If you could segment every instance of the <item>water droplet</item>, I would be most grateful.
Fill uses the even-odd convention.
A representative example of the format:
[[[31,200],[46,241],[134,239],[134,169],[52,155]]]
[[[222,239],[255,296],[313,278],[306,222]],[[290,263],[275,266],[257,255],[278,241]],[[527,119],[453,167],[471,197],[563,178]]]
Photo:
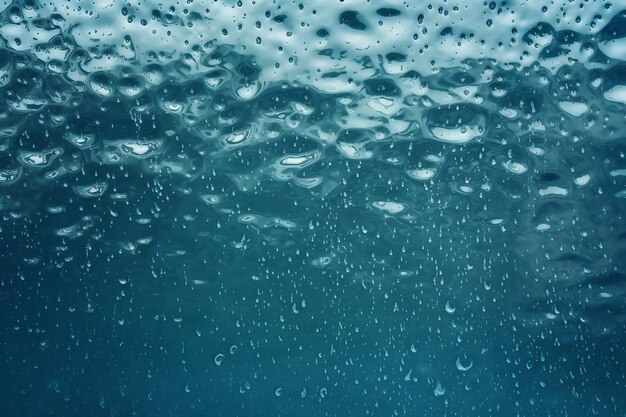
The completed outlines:
[[[22,151],[18,152],[18,161],[25,166],[32,168],[42,168],[50,166],[54,160],[62,154],[63,154],[63,148],[53,148],[48,150],[39,152],[34,152]]]
[[[516,174],[522,174],[528,171],[528,167],[525,164],[517,162],[511,161],[510,160],[502,164],[509,172]]]
[[[86,134],[66,133],[63,138],[75,146],[80,149],[87,149],[93,146],[96,140],[95,136],[90,134]]]
[[[22,173],[22,168],[20,167],[18,168],[12,169],[0,170],[0,185],[9,185],[15,183],[20,177]]]
[[[108,97],[112,95],[115,91],[114,87],[115,83],[111,75],[103,72],[98,72],[92,74],[89,80],[88,84],[91,90],[96,94],[102,97]]]
[[[606,100],[623,104],[626,104],[626,85],[616,85],[604,92],[603,95]]]
[[[97,183],[86,185],[77,185],[72,187],[73,190],[78,196],[88,198],[96,198],[102,196],[106,191],[108,187],[108,183],[104,182],[97,182]]]
[[[465,354],[462,355],[458,357],[457,356],[456,363],[456,368],[460,371],[465,372],[471,369],[473,365],[473,361],[469,360]],[[464,357],[462,361],[461,356]]]
[[[387,212],[389,214],[396,214],[400,213],[405,210],[406,206],[401,203],[390,201],[377,201],[372,203],[372,206],[377,209]]]
[[[437,396],[442,396],[445,394],[446,390],[441,386],[440,382],[437,382],[437,384],[434,390],[434,395]]]
[[[422,181],[426,181],[429,180],[435,176],[437,170],[424,168],[425,169],[419,169],[407,170],[406,172],[408,176],[416,180]]]

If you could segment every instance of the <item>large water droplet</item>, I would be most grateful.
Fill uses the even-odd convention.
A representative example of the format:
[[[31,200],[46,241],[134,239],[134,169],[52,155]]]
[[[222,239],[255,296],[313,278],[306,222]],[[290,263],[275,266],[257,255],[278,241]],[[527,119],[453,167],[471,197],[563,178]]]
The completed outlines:
[[[215,364],[219,366],[222,362],[224,358],[224,355],[220,353],[221,354],[217,354],[214,359]]]

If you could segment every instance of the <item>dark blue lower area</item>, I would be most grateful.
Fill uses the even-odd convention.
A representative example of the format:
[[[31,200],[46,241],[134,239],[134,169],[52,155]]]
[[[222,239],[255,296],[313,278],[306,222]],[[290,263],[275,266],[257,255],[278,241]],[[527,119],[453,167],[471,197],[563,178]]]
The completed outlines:
[[[444,236],[428,246],[454,256],[456,261],[439,265],[424,259],[420,274],[386,283],[385,276],[355,281],[351,273],[311,267],[304,252],[289,248],[266,251],[264,264],[254,245],[237,257],[218,256],[224,246],[197,241],[197,253],[178,255],[167,249],[178,246],[167,233],[156,239],[154,245],[139,255],[122,254],[106,246],[106,239],[91,242],[87,250],[82,242],[69,242],[66,252],[72,254],[54,264],[41,263],[29,267],[8,258],[2,271],[2,362],[1,399],[5,416],[288,416],[299,415],[324,416],[404,415],[445,416],[620,416],[626,405],[623,389],[625,384],[624,331],[624,304],[607,302],[587,309],[582,320],[573,306],[549,319],[544,316],[552,303],[566,307],[563,295],[548,296],[544,302],[530,301],[530,295],[550,291],[555,285],[530,278],[527,259],[507,248],[479,260],[480,250],[465,251]],[[615,280],[623,284],[624,274],[614,273],[599,277],[615,287]],[[591,296],[579,287],[570,290],[570,301]],[[458,266],[460,260],[481,268],[479,274]],[[36,235],[37,227],[14,232]]]

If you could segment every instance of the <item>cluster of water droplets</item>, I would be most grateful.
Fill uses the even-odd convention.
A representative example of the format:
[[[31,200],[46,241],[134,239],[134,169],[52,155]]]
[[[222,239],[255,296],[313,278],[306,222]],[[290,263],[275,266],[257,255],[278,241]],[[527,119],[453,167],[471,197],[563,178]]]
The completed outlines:
[[[595,1],[562,2],[539,8],[536,2],[386,2],[338,1],[327,4],[189,1],[180,5],[111,2],[106,8],[74,2],[37,2],[29,0],[0,5],[0,230],[3,251],[12,256],[16,237],[27,242],[13,261],[20,276],[35,269],[67,271],[70,265],[89,273],[93,264],[146,257],[152,264],[145,270],[180,299],[186,296],[168,277],[185,273],[184,285],[208,293],[211,331],[195,331],[199,340],[212,334],[215,349],[205,351],[209,364],[230,373],[240,353],[257,365],[237,383],[242,395],[252,391],[250,382],[266,369],[254,362],[281,352],[289,379],[301,374],[296,363],[382,362],[372,373],[347,371],[364,397],[388,377],[408,383],[413,397],[469,400],[486,381],[497,388],[482,404],[482,411],[500,406],[494,369],[507,376],[500,363],[524,364],[530,376],[541,367],[540,345],[555,332],[559,343],[576,343],[581,327],[594,336],[619,334],[624,324],[623,296],[624,211],[626,204],[626,5]],[[335,383],[304,381],[266,385],[269,395],[286,399],[312,397],[319,401],[341,397]],[[480,342],[498,328],[518,346],[491,349]],[[221,323],[236,320],[239,343],[228,348]],[[170,326],[175,332],[186,327],[180,308],[169,305]],[[407,385],[397,384],[376,395],[405,397]],[[345,353],[372,341],[374,356]],[[268,340],[268,325],[284,344],[276,347]],[[148,306],[144,317],[161,317],[160,306]],[[522,343],[514,337],[518,325],[530,334]],[[322,325],[313,324],[327,311],[332,311]],[[447,346],[430,353],[424,346]],[[515,357],[521,343],[528,351]]]

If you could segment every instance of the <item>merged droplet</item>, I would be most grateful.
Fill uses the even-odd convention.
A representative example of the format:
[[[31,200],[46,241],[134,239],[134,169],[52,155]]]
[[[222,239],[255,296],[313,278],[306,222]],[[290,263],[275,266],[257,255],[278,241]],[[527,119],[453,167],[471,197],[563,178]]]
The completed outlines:
[[[103,181],[102,181],[91,184],[85,185],[79,185],[73,186],[73,190],[78,196],[88,198],[94,198],[102,196],[106,191],[108,187],[108,183]]]

